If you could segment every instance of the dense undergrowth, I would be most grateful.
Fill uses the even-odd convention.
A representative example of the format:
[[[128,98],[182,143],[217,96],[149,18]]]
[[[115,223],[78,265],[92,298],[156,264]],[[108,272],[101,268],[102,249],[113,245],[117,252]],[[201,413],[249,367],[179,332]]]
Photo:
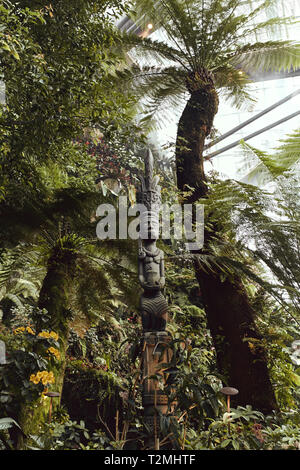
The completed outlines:
[[[167,32],[183,34],[184,43],[192,45],[186,54],[163,43],[120,34],[114,26],[116,18],[128,13],[133,2],[110,0],[42,1],[6,0],[0,5],[0,80],[6,84],[6,102],[0,108],[0,450],[67,450],[146,449],[150,432],[143,420],[142,393],[142,329],[138,309],[137,243],[132,240],[99,240],[96,236],[97,206],[108,203],[117,206],[119,195],[126,196],[132,205],[135,201],[139,173],[144,171],[143,159],[147,147],[154,147],[148,140],[153,112],[141,118],[141,101],[149,99],[150,111],[161,110],[162,102],[179,102],[176,89],[192,92],[191,85],[201,88],[202,78],[211,77],[201,68],[203,47],[193,47],[205,39],[198,22],[202,18],[206,28],[218,26],[210,43],[212,55],[216,52],[220,86],[227,84],[236,104],[242,97],[252,99],[246,90],[249,78],[229,63],[224,47],[229,31],[221,15],[228,15],[234,40],[238,21],[248,21],[246,15],[235,19],[222,1],[202,2],[203,15],[198,15],[199,2],[169,2],[178,17],[179,30],[167,14],[156,19],[166,21]],[[257,357],[263,357],[278,406],[277,412],[266,415],[233,397],[229,409],[221,389],[225,386],[235,387],[218,363],[219,346],[225,338],[216,338],[208,327],[208,315],[190,257],[183,256],[182,245],[171,240],[160,243],[165,255],[166,285],[165,294],[169,307],[168,331],[171,337],[172,360],[157,370],[156,381],[169,397],[170,413],[160,417],[160,449],[213,450],[300,449],[299,413],[300,393],[299,320],[299,226],[299,168],[293,167],[292,178],[277,178],[299,160],[299,134],[297,130],[272,158],[253,149],[276,189],[273,193],[236,181],[220,181],[218,174],[207,175],[208,194],[204,202],[210,243],[199,257],[204,272],[217,273],[220,283],[239,278],[235,295],[241,290],[255,316],[252,323],[259,331],[255,338],[243,336],[243,314],[236,308],[235,317],[220,296],[220,313],[233,321],[235,328],[231,346],[246,341],[249,370],[237,371],[249,378]],[[298,45],[278,41],[249,45],[249,51],[237,44],[237,58],[250,57],[252,65],[265,57],[265,64],[290,68],[294,59],[297,68]],[[188,76],[172,66],[163,74],[151,67],[139,77],[137,63],[133,68],[121,45],[130,50],[137,43],[158,59],[177,59],[188,67]],[[176,203],[183,198],[176,185],[174,158],[154,148],[155,167],[160,177],[163,202]],[[208,132],[201,115],[199,122],[188,121],[185,128],[200,126],[201,134]],[[142,0],[135,3],[144,10],[153,3]],[[258,29],[273,26],[277,19],[260,24]],[[183,4],[196,3],[187,16]],[[229,371],[235,356],[223,361]],[[186,163],[187,175],[197,176]],[[234,10],[241,2],[228,0]],[[261,2],[258,12],[268,6],[270,2]],[[220,238],[212,229],[222,226]],[[220,30],[215,18],[217,12],[220,16]],[[193,191],[187,178],[187,194]],[[159,117],[162,126],[166,123],[162,113]],[[266,357],[254,352],[266,351]],[[254,250],[249,240],[256,243]]]
[[[141,398],[141,327],[139,318],[136,313],[120,305],[111,316],[100,317],[89,325],[75,322],[69,336],[65,367],[64,371],[57,366],[60,361],[60,340],[56,332],[43,330],[38,333],[34,330],[32,319],[32,308],[14,309],[7,324],[1,327],[1,339],[6,340],[8,364],[1,366],[1,416],[8,416],[0,421],[2,448],[13,448],[17,441],[15,436],[21,431],[23,449],[94,449],[144,449],[147,430],[144,425]],[[214,449],[298,449],[300,440],[299,417],[296,410],[299,405],[299,371],[289,358],[291,353],[288,348],[292,338],[278,320],[266,312],[261,319],[264,330],[264,337],[269,344],[271,374],[281,407],[281,412],[266,416],[248,406],[236,406],[233,399],[229,414],[224,396],[220,392],[224,378],[218,374],[215,363],[215,353],[200,300],[199,289],[195,284],[189,269],[181,269],[181,276],[178,282],[178,266],[168,262],[169,281],[167,291],[170,313],[168,330],[172,337],[173,360],[168,366],[169,378],[164,386],[172,401],[176,400],[176,410],[168,416],[161,416],[161,448],[168,448],[171,438],[173,448],[191,450]],[[41,401],[43,405],[35,417],[36,422],[22,428],[22,423],[17,421],[19,403],[26,403],[26,409],[32,409]],[[56,388],[57,373],[65,373],[61,398],[53,398],[52,412],[49,416],[50,398],[44,394]],[[268,328],[264,324],[268,318]],[[160,381],[159,372],[156,380]]]

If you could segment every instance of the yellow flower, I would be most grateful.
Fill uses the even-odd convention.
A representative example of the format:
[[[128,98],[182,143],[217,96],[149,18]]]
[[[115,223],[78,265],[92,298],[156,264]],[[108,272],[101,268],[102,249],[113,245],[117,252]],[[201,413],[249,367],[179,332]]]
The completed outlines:
[[[40,337],[47,338],[51,338],[56,340],[57,341],[59,337],[58,334],[53,331],[50,332],[50,333],[47,331],[43,331],[37,335]]]
[[[55,381],[54,375],[52,371],[48,372],[45,371],[45,373],[42,379],[42,381],[43,385],[50,384],[50,383],[54,383]]]
[[[25,327],[18,327],[14,330],[14,334],[18,334],[23,332],[24,330],[25,332]]]
[[[43,385],[45,385],[56,382],[55,381],[55,378],[53,373],[51,370],[50,372],[46,371],[39,371],[35,374],[31,374],[30,379],[33,383],[37,384],[41,381]]]
[[[32,334],[33,336],[35,334],[31,327],[27,327],[26,329],[28,333]]]
[[[46,352],[50,352],[52,354],[58,359],[60,359],[60,355],[59,351],[55,348],[54,347],[50,347]]]
[[[46,375],[42,377],[41,381],[43,384],[44,385],[48,384],[49,382],[48,383],[48,378]]]
[[[50,336],[52,338],[56,340],[57,341],[59,337],[58,334],[53,331],[51,331]]]
[[[49,338],[49,333],[45,331],[43,331],[39,333],[38,336],[41,337],[45,338]]]
[[[45,392],[46,393],[48,392],[48,388],[46,387],[43,391],[41,395],[41,403],[42,401],[47,399],[47,396],[45,396]]]
[[[30,382],[31,381],[36,384],[40,383],[39,382],[39,378],[36,378],[38,377],[34,374],[31,374],[30,378]]]

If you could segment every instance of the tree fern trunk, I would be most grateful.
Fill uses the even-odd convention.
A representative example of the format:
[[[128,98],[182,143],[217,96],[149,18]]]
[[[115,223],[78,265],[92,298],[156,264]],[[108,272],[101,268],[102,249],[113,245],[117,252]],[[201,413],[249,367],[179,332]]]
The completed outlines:
[[[186,197],[187,202],[191,203],[202,197],[206,194],[207,190],[202,157],[204,144],[206,136],[210,133],[214,117],[217,111],[218,105],[218,98],[215,89],[207,86],[206,88],[194,91],[191,96],[179,120],[176,147],[176,160],[177,186],[180,191],[188,191],[193,187],[193,192]]]
[[[204,271],[198,259],[194,264],[196,276],[199,283],[208,324],[216,350],[218,368],[227,380],[227,385],[236,387],[239,391],[235,404],[244,405],[248,404],[265,413],[277,408],[276,401],[269,377],[266,356],[254,319],[254,313],[244,287],[239,279],[228,278],[222,283],[220,273]],[[183,112],[179,122],[177,138],[176,151],[177,184],[180,191],[195,189],[183,198],[184,202],[192,203],[208,194],[203,164],[203,149],[205,137],[209,134],[218,105],[218,98],[214,87],[209,83],[201,88],[191,92],[191,96]],[[206,235],[203,251],[207,250],[209,239]],[[245,338],[254,338],[254,342],[249,341]],[[220,227],[216,228],[216,232],[221,233]]]
[[[41,309],[46,309],[49,315],[48,325],[43,325],[42,319],[36,318],[37,328],[50,328],[59,334],[61,338],[66,339],[68,332],[69,307],[68,303],[70,287],[74,277],[76,258],[76,252],[71,240],[62,243],[60,239],[53,249],[48,261],[48,269],[42,285],[39,297],[38,306]]]
[[[213,339],[216,352],[218,369],[229,385],[237,388],[239,392],[233,401],[237,405],[251,405],[255,409],[267,414],[278,407],[277,406],[269,375],[266,356],[261,336],[258,332],[254,319],[255,313],[250,303],[244,287],[238,278],[229,278],[222,282],[218,273],[204,272],[199,263],[195,260],[195,269],[201,292],[202,299],[207,316],[207,322]]]
[[[43,282],[39,297],[38,305],[40,309],[46,309],[49,315],[49,319],[46,324],[41,322],[37,317],[36,321],[36,325],[38,329],[54,330],[59,336],[60,340],[60,353],[61,359],[58,369],[54,370],[56,391],[61,393],[63,384],[66,354],[68,343],[70,314],[69,303],[69,293],[74,279],[77,255],[76,249],[72,240],[66,237],[63,241],[59,239],[57,244],[53,249],[48,261],[48,270]]]
[[[63,239],[59,239],[57,243],[53,248],[48,260],[47,272],[42,285],[39,297],[38,306],[41,309],[46,309],[49,315],[38,314],[33,318],[35,326],[37,332],[45,330],[56,332],[59,336],[60,348],[60,360],[57,365],[51,369],[55,378],[55,383],[51,386],[51,390],[55,390],[61,395],[63,384],[66,361],[66,353],[68,342],[69,327],[68,322],[70,318],[69,307],[69,293],[74,277],[76,260],[77,256],[73,241],[67,238]],[[22,429],[27,435],[33,434],[37,433],[43,419],[48,420],[48,414],[49,404],[39,400],[33,405],[21,404],[19,415],[16,419]],[[24,449],[24,435],[17,431],[17,449]],[[56,406],[60,400],[58,399],[53,401],[53,405]]]

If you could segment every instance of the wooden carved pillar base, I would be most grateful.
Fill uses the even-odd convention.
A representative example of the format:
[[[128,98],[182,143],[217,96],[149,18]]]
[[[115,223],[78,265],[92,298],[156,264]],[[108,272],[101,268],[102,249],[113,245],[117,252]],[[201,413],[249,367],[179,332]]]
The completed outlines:
[[[165,415],[170,411],[168,408],[168,397],[160,387],[158,379],[152,376],[163,375],[163,369],[160,369],[160,364],[170,362],[172,357],[172,350],[168,345],[172,339],[170,335],[165,331],[156,331],[152,332],[144,332],[143,368],[143,391],[142,402],[144,409],[144,415],[146,431],[150,436],[146,444],[148,448],[159,449],[160,419],[160,415]]]

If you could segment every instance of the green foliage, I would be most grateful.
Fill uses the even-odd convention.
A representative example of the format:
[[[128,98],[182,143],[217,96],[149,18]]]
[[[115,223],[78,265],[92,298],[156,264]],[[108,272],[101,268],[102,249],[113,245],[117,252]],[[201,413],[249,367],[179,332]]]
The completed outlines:
[[[260,413],[249,407],[239,407],[223,414],[220,418],[211,422],[206,430],[197,433],[193,430],[188,430],[187,435],[186,450],[277,450],[290,449],[298,450],[299,446],[299,429],[296,423],[291,421],[288,416],[282,416],[280,425],[277,418],[273,416],[265,417]]]
[[[12,40],[17,40],[21,48],[18,61],[6,51],[0,58],[0,77],[6,85],[6,105],[1,106],[0,126],[1,166],[0,184],[2,197],[0,211],[6,222],[6,231],[1,230],[1,243],[12,245],[36,235],[41,226],[48,229],[50,224],[57,224],[57,218],[68,213],[69,218],[82,209],[82,204],[89,205],[90,215],[92,203],[96,206],[97,191],[95,184],[99,171],[82,138],[89,128],[101,129],[103,135],[118,143],[117,150],[119,159],[127,157],[128,141],[136,142],[135,134],[136,128],[132,123],[131,100],[112,88],[106,78],[108,69],[116,64],[116,56],[113,47],[116,37],[113,26],[114,15],[124,13],[124,3],[113,1],[60,1],[52,5],[47,2],[4,2],[3,35]]]
[[[8,359],[6,364],[1,367],[1,394],[0,398],[1,408],[1,412],[7,415],[17,416],[21,404],[28,404],[34,406],[49,384],[54,383],[55,379],[54,375],[48,375],[51,370],[54,371],[58,365],[60,358],[59,350],[61,345],[55,332],[42,331],[38,333],[32,329],[32,325],[28,324],[28,319],[33,317],[22,314],[17,317],[12,330],[8,329],[3,329],[1,336],[6,345]]]
[[[92,0],[88,1],[55,2],[53,6],[45,2],[29,2],[25,0],[21,2],[7,2],[9,12],[20,18],[24,15],[36,17],[41,16],[43,21],[27,22],[25,31],[32,43],[27,42],[25,36],[22,51],[18,60],[2,63],[4,77],[7,87],[7,107],[2,117],[4,122],[9,129],[13,126],[15,143],[13,145],[25,154],[34,152],[38,158],[54,157],[52,142],[57,150],[66,139],[74,137],[74,132],[78,134],[86,126],[111,116],[111,120],[118,120],[118,114],[114,112],[114,100],[122,99],[119,94],[112,97],[114,91],[110,90],[111,101],[105,96],[105,92],[99,84],[105,74],[106,68],[113,63],[113,57],[109,54],[115,35],[112,26],[112,21],[107,14],[107,9],[112,8],[115,14],[123,12],[123,6],[119,2],[109,1],[96,2]],[[28,5],[33,9],[32,13],[27,9]],[[9,20],[7,30],[13,35],[13,31],[9,31]],[[123,108],[119,100],[120,108],[118,112]],[[22,133],[23,141],[19,140]],[[89,106],[93,100],[93,107]]]
[[[276,181],[277,178],[284,175],[292,169],[297,169],[297,164],[299,160],[299,146],[300,136],[298,128],[291,134],[287,135],[284,139],[280,140],[281,144],[271,153],[262,151],[244,142],[240,142],[245,156],[245,165],[238,171],[244,181],[250,184],[254,184],[258,182],[262,185],[272,181]]]
[[[57,420],[45,425],[43,432],[38,435],[30,435],[30,443],[26,446],[30,450],[105,450],[112,449],[109,439],[106,436],[101,430],[96,430],[95,432],[91,432],[86,426],[85,422],[82,420],[79,422],[73,421],[67,416],[65,420]]]
[[[204,67],[214,73],[216,88],[237,101],[250,99],[247,89],[249,67],[287,69],[300,63],[293,57],[299,50],[298,44],[274,41],[246,43],[245,38],[285,23],[284,19],[272,19],[254,26],[250,23],[270,2],[263,2],[249,15],[237,14],[238,1],[159,1],[139,1],[137,7],[143,9],[144,19],[164,28],[168,43],[114,32],[113,25],[116,14],[125,12],[123,1],[49,1],[3,1],[0,10],[0,77],[6,84],[6,105],[0,109],[0,148],[1,152],[0,209],[3,222],[1,226],[0,305],[3,315],[1,338],[6,342],[8,361],[0,370],[0,440],[5,448],[16,446],[15,431],[26,433],[27,441],[21,448],[52,450],[91,450],[143,448],[147,436],[142,407],[141,325],[137,313],[136,242],[97,240],[95,234],[95,208],[102,202],[116,203],[115,182],[122,193],[132,196],[132,186],[143,161],[141,129],[132,123],[137,98],[149,94],[149,116],[168,102],[178,103],[178,92],[185,99],[190,85],[202,86],[205,81]],[[214,221],[224,222],[224,239],[212,238],[209,253],[200,256],[204,268],[221,271],[223,280],[239,272],[257,314],[257,322],[267,351],[270,373],[282,413],[267,417],[249,407],[237,407],[224,414],[225,404],[219,391],[226,378],[216,373],[216,353],[207,325],[198,285],[192,272],[192,261],[184,256],[180,243],[161,243],[166,254],[166,295],[169,306],[168,332],[171,336],[172,359],[156,372],[157,383],[169,396],[170,413],[159,417],[162,447],[172,444],[177,449],[273,449],[298,448],[299,442],[297,408],[299,404],[299,369],[293,361],[291,344],[299,335],[296,316],[299,310],[298,261],[298,182],[285,179],[281,193],[275,197],[251,186],[233,182],[212,182],[206,210],[211,216],[207,229],[212,233]],[[288,141],[289,147],[278,153],[287,158],[280,164],[264,155],[258,156],[275,176],[296,159],[296,133]],[[54,405],[52,420],[48,425],[49,400],[40,401],[46,386],[54,383],[59,390],[64,408]],[[126,68],[117,49],[121,44],[138,63],[141,56],[148,66]],[[163,199],[177,201],[173,183],[169,173],[163,182]],[[132,81],[134,89],[119,90],[110,77]],[[245,245],[250,232],[256,243],[255,250]],[[276,280],[268,278],[259,260],[265,263]],[[286,219],[281,223],[270,216],[270,209]],[[253,338],[246,338],[251,348],[258,347]],[[59,342],[53,330],[55,325],[60,335]],[[287,322],[287,311],[295,320]],[[237,63],[243,67],[242,75],[237,69]]]
[[[136,37],[131,34],[122,34],[122,42],[129,53],[134,65],[116,72],[118,80],[125,81],[127,85],[131,81],[136,93],[146,98],[143,108],[146,120],[151,120],[155,115],[159,124],[164,116],[169,116],[168,109],[173,113],[175,107],[182,106],[186,99],[186,93],[192,82],[195,89],[205,85],[206,81],[201,75],[204,70],[212,73],[216,87],[225,99],[230,99],[236,107],[241,107],[243,103],[252,102],[253,97],[248,88],[250,81],[249,74],[256,70],[290,70],[291,66],[295,67],[299,66],[299,44],[294,41],[275,41],[270,38],[275,27],[294,22],[291,18],[272,17],[266,21],[255,22],[261,13],[272,9],[272,2],[262,0],[255,9],[250,1],[243,5],[243,13],[239,7],[241,3],[237,0],[220,1],[176,0],[169,1],[139,0],[135,2],[134,18],[142,17],[145,25],[149,22],[153,23],[156,29],[162,29],[162,40],[154,40],[150,37]],[[260,40],[264,33],[268,40]]]
[[[16,423],[16,421],[11,418],[7,417],[9,418],[1,418],[0,421],[0,431],[8,429],[14,425],[18,426],[19,427],[18,423]]]
[[[13,6],[13,2],[8,1],[4,1],[1,6],[0,13],[2,28],[1,26],[0,39],[0,57],[1,63],[15,64],[15,61],[20,61],[20,56],[25,48],[32,48],[32,52],[34,52],[34,46],[31,36],[30,38],[29,28],[38,23],[44,24],[44,19],[41,11],[35,11],[28,8],[23,10],[14,10]]]
[[[91,430],[95,430],[99,426],[107,433],[110,440],[115,439],[116,414],[119,413],[119,428],[121,433],[125,428],[129,419],[134,427],[137,405],[134,401],[133,396],[136,392],[134,385],[137,375],[136,355],[134,351],[137,344],[136,333],[136,327],[129,317],[130,313],[122,308],[115,306],[114,314],[98,317],[95,326],[86,330],[84,337],[79,337],[73,330],[69,342],[69,353],[62,399],[69,410],[72,419],[84,419]]]
[[[215,219],[223,221],[228,234],[223,245],[216,240],[212,247],[215,255],[224,255],[224,261],[229,260],[229,256],[236,260],[236,267],[242,271],[243,267],[239,262],[242,258],[244,265],[252,267],[252,279],[259,283],[295,317],[297,321],[299,307],[298,264],[299,257],[298,244],[299,235],[298,230],[299,207],[298,194],[299,183],[297,175],[287,175],[278,180],[278,193],[274,194],[270,191],[259,189],[253,186],[235,181],[225,181],[212,186],[212,191],[209,201],[209,209]],[[233,232],[239,243],[231,243]],[[251,270],[244,269],[245,275],[251,276]],[[258,268],[257,260],[261,262]],[[229,212],[232,217],[227,217]],[[233,268],[235,263],[231,263]]]
[[[97,421],[97,409],[101,414],[103,420],[111,419],[113,412],[119,408],[121,403],[121,398],[119,394],[122,389],[122,380],[113,371],[107,370],[103,370],[100,365],[97,368],[87,361],[71,360],[67,367],[64,385],[64,391],[63,400],[68,403],[68,407],[72,415],[79,417],[89,416],[88,421],[92,427]],[[91,410],[94,409],[94,417]]]
[[[13,450],[13,448],[12,444],[10,440],[8,431],[13,428],[17,427],[20,431],[21,429],[19,425],[13,418],[8,417],[6,418],[0,418],[0,449],[2,450],[6,449],[7,450]]]

